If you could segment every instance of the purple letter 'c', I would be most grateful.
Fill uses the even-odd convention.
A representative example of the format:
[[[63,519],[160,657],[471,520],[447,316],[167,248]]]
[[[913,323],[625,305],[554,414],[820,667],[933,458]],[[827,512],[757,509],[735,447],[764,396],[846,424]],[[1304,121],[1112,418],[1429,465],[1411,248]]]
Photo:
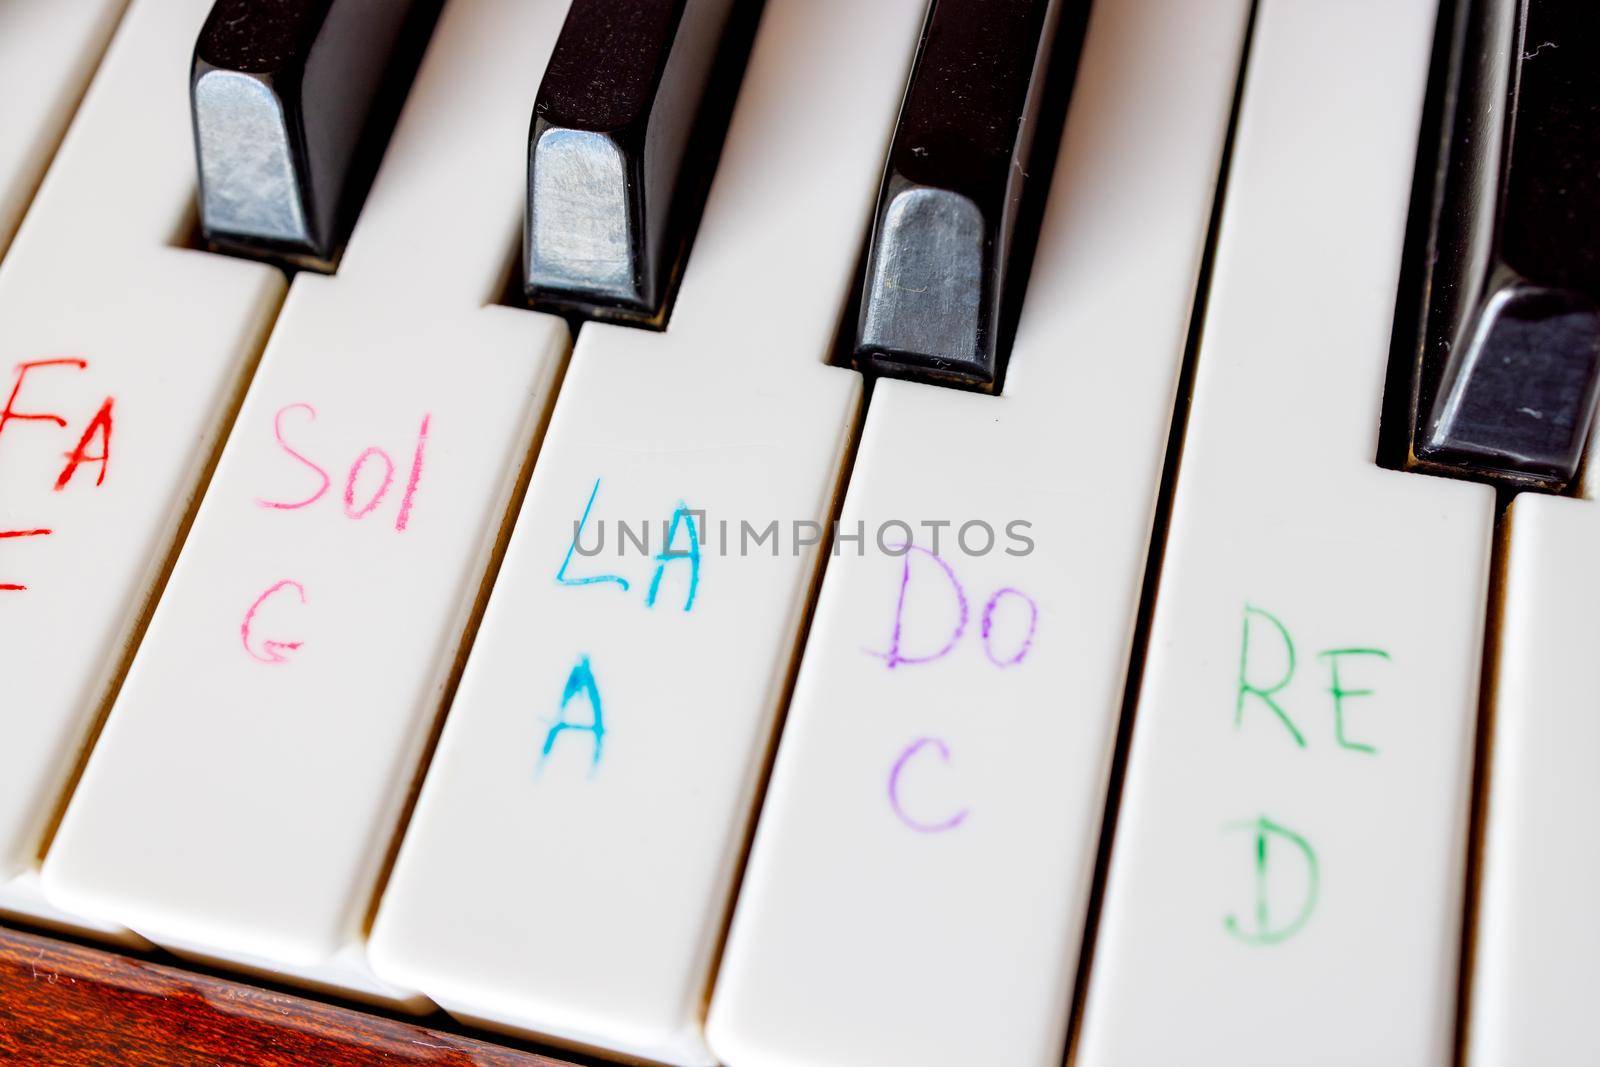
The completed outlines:
[[[927,822],[919,820],[908,814],[901,804],[899,797],[899,778],[907,763],[925,747],[932,746],[937,750],[942,762],[949,763],[950,752],[946,743],[938,738],[924,737],[916,740],[900,754],[894,763],[888,779],[888,796],[890,804],[897,817],[909,828],[920,833],[938,833],[952,830],[961,825],[969,813],[969,809],[962,809],[944,820],[937,822]]]

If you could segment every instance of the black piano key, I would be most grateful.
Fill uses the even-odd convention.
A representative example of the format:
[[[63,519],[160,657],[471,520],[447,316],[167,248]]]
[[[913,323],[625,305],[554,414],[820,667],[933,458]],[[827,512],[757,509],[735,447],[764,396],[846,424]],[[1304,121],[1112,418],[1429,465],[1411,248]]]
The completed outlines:
[[[191,98],[199,172],[200,221],[205,239],[213,244],[327,266],[353,225],[353,202],[378,153],[367,135],[394,115],[380,103],[408,86],[420,41],[439,6],[434,0],[217,0],[198,37],[192,63]]]
[[[1600,391],[1600,8],[1558,0],[1472,0],[1457,43],[1453,105],[1430,251],[1433,261],[1420,355],[1413,454],[1416,465],[1475,476],[1510,486],[1563,490],[1576,476]]]
[[[933,0],[889,153],[875,217],[854,349],[859,364],[880,372],[993,389],[1000,381],[1000,325],[1017,244],[1017,227],[1062,0]]]
[[[697,126],[715,109],[701,107],[735,5],[732,0],[574,0],[539,88],[529,140],[528,201],[524,239],[525,287],[529,302],[593,316],[645,322],[659,321],[693,212],[681,194],[689,182]]]

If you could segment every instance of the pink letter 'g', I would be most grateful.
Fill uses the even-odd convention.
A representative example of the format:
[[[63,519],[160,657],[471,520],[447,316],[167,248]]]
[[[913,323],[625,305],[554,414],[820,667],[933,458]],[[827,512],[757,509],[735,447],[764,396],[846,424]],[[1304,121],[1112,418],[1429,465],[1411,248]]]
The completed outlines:
[[[246,613],[240,627],[241,641],[246,652],[253,660],[268,664],[279,664],[288,662],[285,652],[300,649],[303,642],[296,641],[288,642],[272,640],[262,641],[259,652],[252,642],[252,630],[256,614],[267,601],[286,588],[292,589],[297,593],[301,604],[307,603],[305,589],[300,583],[292,580],[281,580],[268,588],[255,600]]]

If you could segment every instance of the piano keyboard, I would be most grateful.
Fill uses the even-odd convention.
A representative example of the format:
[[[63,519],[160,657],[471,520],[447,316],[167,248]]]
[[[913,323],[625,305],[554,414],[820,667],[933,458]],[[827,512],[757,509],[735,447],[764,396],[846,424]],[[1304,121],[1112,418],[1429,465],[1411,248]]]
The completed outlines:
[[[1586,1006],[1599,985],[1595,727],[1600,474],[1587,461],[1600,373],[1600,14],[1554,0],[0,0],[0,915],[6,922],[422,1020],[435,1031],[375,1019],[364,1054],[380,1060],[435,1039],[474,1062],[497,1062],[496,1040],[559,1058],[699,1066],[1600,1064]],[[230,1047],[55,1037],[39,1062],[293,1062],[336,1054],[297,1035],[272,1053],[257,1011]],[[6,992],[21,933],[0,944],[0,1053],[38,999]],[[351,1029],[359,1015],[322,1005],[312,1030]],[[177,999],[181,974],[119,980]],[[65,974],[83,951],[36,941]]]

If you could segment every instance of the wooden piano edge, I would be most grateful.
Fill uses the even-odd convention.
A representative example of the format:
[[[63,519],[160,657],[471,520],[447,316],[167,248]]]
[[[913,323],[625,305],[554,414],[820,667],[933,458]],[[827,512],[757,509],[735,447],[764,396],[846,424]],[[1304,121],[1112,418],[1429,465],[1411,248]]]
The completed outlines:
[[[442,1015],[410,1022],[206,973],[0,925],[0,1062],[14,1064],[149,1067],[196,1064],[315,1065],[319,1067],[393,1063],[432,1067],[579,1067],[603,1061],[564,1052],[541,1052],[528,1047],[471,1036]]]

